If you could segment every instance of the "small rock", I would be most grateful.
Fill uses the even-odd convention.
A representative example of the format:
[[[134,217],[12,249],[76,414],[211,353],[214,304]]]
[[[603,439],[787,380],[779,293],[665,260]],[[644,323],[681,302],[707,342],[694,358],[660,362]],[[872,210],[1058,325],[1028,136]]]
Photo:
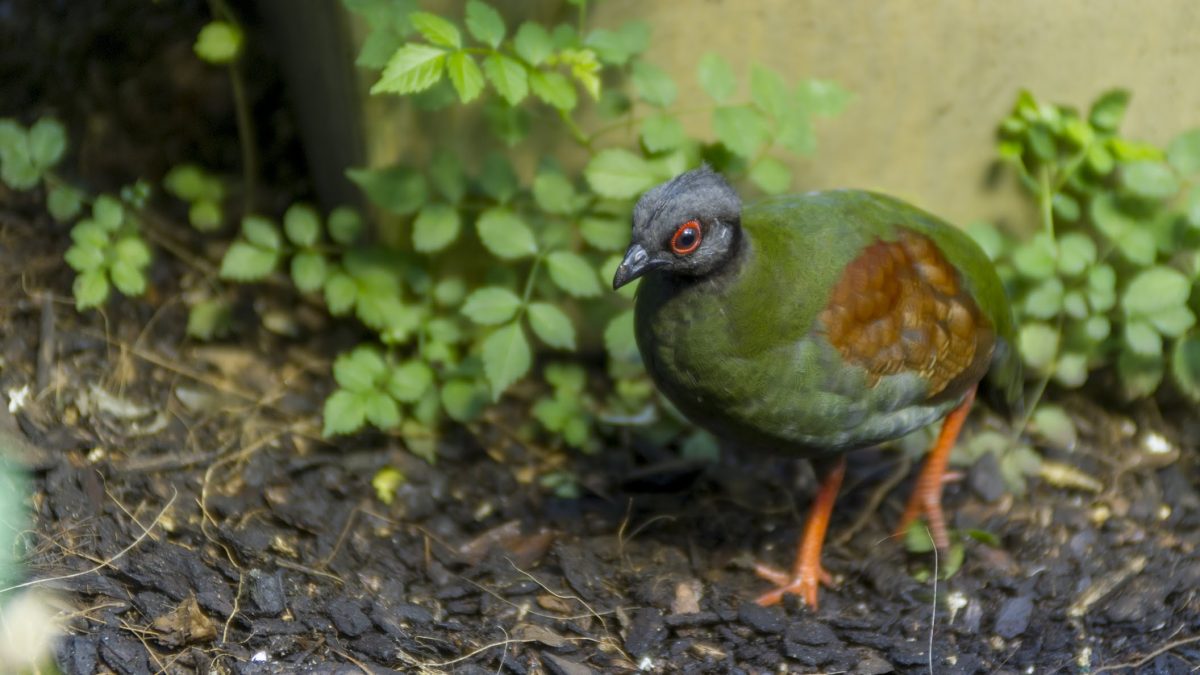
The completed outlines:
[[[249,590],[251,599],[257,606],[263,616],[278,616],[286,609],[286,598],[283,586],[282,578],[278,571],[272,574],[254,568],[250,573],[252,584]]]
[[[763,607],[753,602],[743,602],[739,609],[739,617],[741,621],[761,633],[773,634],[782,632],[786,626],[786,615],[777,607]]]
[[[996,618],[995,629],[996,633],[1006,640],[1011,639],[1025,632],[1028,626],[1033,607],[1033,601],[1028,595],[1008,599],[1001,608]]]
[[[989,503],[994,503],[1004,496],[1007,490],[999,464],[994,454],[989,451],[981,456],[971,468],[968,474],[968,483],[971,488],[980,498]]]
[[[836,635],[828,625],[812,619],[805,619],[788,626],[786,639],[800,644],[817,646],[830,644],[838,641]]]
[[[542,654],[543,663],[547,665],[549,670],[553,672],[557,675],[590,675],[596,671],[583,664],[549,653]]]
[[[666,631],[661,610],[652,608],[646,608],[635,611],[625,643],[626,650],[635,658],[639,658],[655,649],[666,637]]]
[[[329,603],[327,613],[330,619],[339,632],[350,637],[357,637],[366,631],[372,624],[369,618],[363,611],[357,601],[349,598],[340,598]]]
[[[872,649],[859,650],[860,655],[853,671],[854,675],[883,675],[887,673],[891,673],[895,671],[895,667],[880,654]]]

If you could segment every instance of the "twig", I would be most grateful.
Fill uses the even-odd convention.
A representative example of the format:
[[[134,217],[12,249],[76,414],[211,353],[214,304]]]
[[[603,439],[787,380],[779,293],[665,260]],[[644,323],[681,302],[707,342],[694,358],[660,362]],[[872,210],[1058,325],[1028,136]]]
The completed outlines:
[[[1127,668],[1136,669],[1163,654],[1179,647],[1196,642],[1200,642],[1200,635],[1175,640],[1167,643],[1136,661],[1128,662],[1101,667],[1093,671],[1095,674]]]
[[[852,524],[846,529],[831,543],[835,546],[842,546],[849,542],[851,538],[864,528],[879,508],[882,502],[886,497],[907,475],[911,467],[911,458],[903,454],[895,471],[886,478],[871,495],[866,505]]]

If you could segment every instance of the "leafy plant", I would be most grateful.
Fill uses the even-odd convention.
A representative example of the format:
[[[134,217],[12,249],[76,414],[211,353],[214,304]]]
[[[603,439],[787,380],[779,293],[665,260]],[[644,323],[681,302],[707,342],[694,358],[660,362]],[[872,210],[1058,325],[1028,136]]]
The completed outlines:
[[[1193,294],[1200,267],[1200,128],[1180,135],[1165,150],[1123,137],[1118,130],[1130,97],[1119,89],[1100,96],[1086,113],[1040,101],[1024,91],[1000,127],[999,154],[1038,199],[1043,225],[1030,239],[1018,243],[985,224],[972,225],[970,232],[998,263],[1014,299],[1020,331],[1018,347],[1028,368],[1046,380],[1070,388],[1081,387],[1098,369],[1114,368],[1127,397],[1149,396],[1158,389],[1169,363],[1179,390],[1200,401],[1200,337],[1195,328],[1197,294]]]
[[[88,202],[92,208],[91,216],[78,222],[71,230],[72,245],[65,254],[65,261],[78,273],[73,286],[77,309],[83,310],[101,305],[107,300],[113,287],[126,296],[141,296],[147,288],[146,270],[152,259],[151,251],[141,235],[139,221],[129,208],[142,205],[148,196],[148,187],[141,183],[124,189],[119,197],[103,193],[92,200],[81,190],[67,183],[52,171],[65,154],[67,146],[66,131],[59,122],[51,118],[42,118],[27,129],[12,119],[0,119],[0,180],[11,189],[25,192],[43,186],[48,211],[55,220],[64,223],[74,220]]]
[[[468,1],[461,21],[417,9],[415,3],[348,0],[344,3],[371,27],[358,64],[381,71],[372,94],[410,96],[419,110],[436,111],[451,105],[480,106],[495,142],[477,169],[443,148],[424,166],[401,165],[348,171],[377,208],[400,223],[402,229],[382,231],[379,238],[392,246],[366,246],[334,238],[320,289],[331,314],[353,314],[379,335],[380,345],[367,348],[378,357],[371,385],[343,382],[325,406],[325,433],[352,432],[367,423],[390,429],[405,421],[431,432],[441,415],[468,421],[532,372],[536,350],[572,353],[590,348],[602,336],[614,385],[605,399],[589,395],[584,370],[576,365],[552,364],[542,371],[548,386],[533,389],[532,414],[552,436],[580,449],[594,446],[594,423],[645,407],[653,400],[633,340],[630,290],[616,296],[604,291],[628,241],[630,200],[651,186],[705,160],[769,193],[788,189],[792,177],[778,152],[813,153],[812,117],[835,114],[848,102],[848,94],[830,82],[810,81],[791,87],[775,72],[756,66],[750,74],[749,101],[734,101],[738,83],[728,63],[713,53],[702,58],[696,77],[715,102],[710,109],[714,141],[688,137],[674,105],[678,86],[665,72],[640,58],[649,41],[649,27],[637,21],[614,30],[581,31],[569,23],[548,27],[531,21],[512,28],[487,2]],[[519,177],[504,149],[524,141],[538,116],[558,120],[558,131],[588,154],[586,165],[574,171],[552,158],[544,159],[530,178]],[[254,261],[260,274],[275,269],[299,241],[259,235],[253,240],[243,224],[243,236],[227,254]],[[422,369],[421,392],[404,397],[394,396],[383,383],[394,363]],[[584,129],[573,116],[587,104],[595,107],[602,121],[596,129]],[[302,290],[317,290],[318,272],[302,284],[293,259],[293,278]],[[635,130],[637,146],[629,148],[616,133]]]

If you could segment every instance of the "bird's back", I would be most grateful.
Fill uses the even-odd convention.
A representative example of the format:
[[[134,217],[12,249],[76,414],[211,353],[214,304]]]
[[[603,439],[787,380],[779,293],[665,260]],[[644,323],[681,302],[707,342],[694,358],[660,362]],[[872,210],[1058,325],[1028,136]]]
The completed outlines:
[[[810,455],[859,447],[901,435],[942,417],[986,371],[998,349],[1003,355],[1000,371],[1006,388],[1018,392],[1019,370],[1011,351],[1012,321],[1001,283],[981,250],[963,232],[904,202],[874,193],[845,190],[772,198],[744,208],[742,219],[744,239],[736,264],[701,280],[662,274],[647,275],[637,299],[637,336],[650,373],[669,398],[696,422],[732,439],[776,450],[788,449]]]

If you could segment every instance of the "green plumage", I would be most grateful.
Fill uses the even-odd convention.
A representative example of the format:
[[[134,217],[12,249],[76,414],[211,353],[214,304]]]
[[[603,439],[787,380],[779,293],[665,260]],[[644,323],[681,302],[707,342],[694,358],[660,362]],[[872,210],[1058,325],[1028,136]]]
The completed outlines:
[[[741,210],[741,231],[726,262],[707,274],[691,276],[660,270],[646,274],[636,299],[636,334],[648,371],[663,392],[690,418],[720,435],[761,449],[817,456],[865,446],[896,437],[937,420],[957,405],[973,383],[931,398],[928,383],[915,373],[898,372],[872,382],[864,368],[845,361],[820,330],[818,319],[846,266],[875,241],[895,241],[901,227],[929,238],[959,273],[960,280],[996,333],[993,378],[1010,402],[1019,398],[1020,372],[1015,352],[1011,312],[1000,281],[985,254],[966,234],[933,216],[893,198],[868,192],[841,190],[768,199]]]

